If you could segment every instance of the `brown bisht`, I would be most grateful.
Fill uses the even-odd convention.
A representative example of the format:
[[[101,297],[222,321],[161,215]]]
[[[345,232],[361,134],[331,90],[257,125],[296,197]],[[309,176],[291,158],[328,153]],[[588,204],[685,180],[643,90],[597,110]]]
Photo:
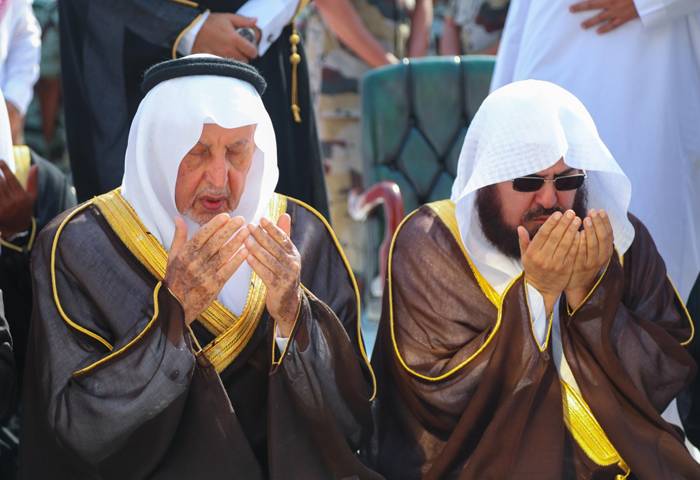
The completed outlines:
[[[400,228],[392,246],[383,313],[373,358],[378,381],[377,424],[373,446],[374,467],[389,479],[537,479],[588,478],[700,479],[700,468],[685,449],[682,433],[659,415],[694,377],[697,366],[686,350],[693,337],[693,324],[668,279],[662,261],[646,228],[632,217],[636,238],[622,261],[615,255],[582,307],[569,313],[563,298],[559,308],[563,352],[581,392],[576,392],[561,380],[553,360],[550,322],[546,343],[541,346],[535,338],[522,274],[499,296],[473,266],[458,236],[453,203],[440,202],[419,208]]]
[[[245,309],[238,318],[216,302],[193,323],[191,331],[184,326],[182,307],[161,282],[168,256],[144,229],[117,190],[80,206],[52,222],[40,236],[32,257],[35,300],[24,393],[26,417],[21,446],[21,479],[182,479],[203,478],[279,479],[380,478],[358,460],[357,452],[371,430],[370,400],[374,389],[359,330],[359,302],[356,284],[331,229],[318,214],[295,200],[276,195],[269,208],[273,220],[286,210],[292,217],[292,239],[301,254],[304,295],[294,329],[284,352],[277,350],[273,322],[264,309],[264,286],[254,274]]]

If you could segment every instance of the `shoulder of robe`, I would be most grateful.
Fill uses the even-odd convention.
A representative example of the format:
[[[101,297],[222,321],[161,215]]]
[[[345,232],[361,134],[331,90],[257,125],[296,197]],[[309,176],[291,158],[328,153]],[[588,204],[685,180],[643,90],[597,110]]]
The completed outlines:
[[[38,166],[38,195],[34,210],[37,223],[39,229],[43,229],[47,222],[58,215],[65,209],[74,206],[76,202],[74,194],[70,191],[71,187],[67,180],[66,175],[56,166],[32,150],[31,153],[31,164]]]
[[[429,251],[444,250],[448,245],[459,250],[459,246],[447,227],[435,212],[428,205],[423,205],[406,216],[395,232],[393,242],[393,252],[395,256],[406,252],[410,255],[423,254]]]
[[[62,185],[66,178],[65,174],[56,166],[33,150],[30,150],[31,160],[31,165],[37,165],[39,172],[39,180],[42,181],[42,174],[46,179],[46,181],[52,184],[60,184]]]
[[[323,241],[323,239],[334,240],[336,235],[329,222],[321,213],[311,206],[300,200],[291,197],[285,196],[287,201],[287,213],[292,217],[292,237],[298,238],[303,235],[305,245],[310,246],[316,243],[308,240]]]
[[[644,262],[652,260],[651,256],[658,256],[658,250],[652,236],[642,221],[631,213],[628,213],[628,218],[633,226],[635,233],[634,239],[628,250],[624,255],[625,263],[629,260],[635,259],[638,261]]]
[[[93,252],[102,256],[107,255],[113,248],[103,227],[94,215],[95,207],[88,201],[63,212],[50,221],[39,233],[33,252],[33,257],[40,256],[47,263],[49,259],[55,242],[56,244],[56,253],[57,259],[65,260],[69,257],[79,259]]]
[[[647,228],[641,220],[637,217],[631,213],[628,213],[627,216],[635,231],[635,237],[632,244],[633,246],[636,244],[649,242],[649,241],[653,242],[653,238]]]

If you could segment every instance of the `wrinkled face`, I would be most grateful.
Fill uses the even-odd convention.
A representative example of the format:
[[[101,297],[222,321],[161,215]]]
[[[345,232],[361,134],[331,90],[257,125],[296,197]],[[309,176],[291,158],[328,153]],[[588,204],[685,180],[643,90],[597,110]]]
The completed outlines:
[[[512,181],[506,181],[478,190],[476,200],[476,206],[485,236],[505,254],[514,258],[519,258],[520,254],[517,233],[517,227],[522,224],[528,231],[532,239],[550,215],[558,211],[562,213],[572,208],[582,220],[586,214],[586,193],[585,184],[577,190],[557,191],[553,182],[545,182],[541,188],[534,192],[521,192],[514,190]],[[556,164],[549,168],[531,175],[551,179],[560,176],[581,173],[578,169],[569,168],[561,158]]]
[[[234,210],[237,206],[244,190],[246,176],[251,166],[255,147],[254,141],[255,125],[227,129],[214,124],[204,124],[201,135],[198,141],[183,158],[180,164],[175,189],[175,202],[178,211],[201,226],[220,213]]]

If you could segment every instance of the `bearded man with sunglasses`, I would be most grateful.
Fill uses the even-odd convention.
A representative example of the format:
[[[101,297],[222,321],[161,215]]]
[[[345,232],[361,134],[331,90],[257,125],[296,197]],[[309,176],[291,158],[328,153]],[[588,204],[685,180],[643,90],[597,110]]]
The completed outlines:
[[[678,418],[675,397],[694,380],[697,363],[691,354],[695,327],[666,273],[664,264],[645,226],[627,211],[631,195],[630,183],[602,141],[587,110],[572,94],[549,82],[529,80],[508,85],[492,93],[477,112],[466,135],[450,200],[431,203],[410,214],[398,229],[390,251],[384,308],[373,359],[378,381],[377,426],[373,452],[376,469],[388,478],[408,479],[561,478],[700,478],[700,466],[693,459]]]

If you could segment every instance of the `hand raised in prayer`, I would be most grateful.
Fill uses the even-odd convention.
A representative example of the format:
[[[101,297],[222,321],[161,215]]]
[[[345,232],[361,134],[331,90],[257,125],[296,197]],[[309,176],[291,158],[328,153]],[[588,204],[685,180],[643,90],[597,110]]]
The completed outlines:
[[[599,25],[596,32],[600,34],[609,32],[634,19],[640,17],[633,0],[584,0],[571,5],[569,9],[573,13],[595,10],[601,10],[597,14],[582,22],[581,26],[586,29]]]
[[[245,260],[247,253],[243,243],[249,234],[248,229],[244,227],[245,220],[241,217],[231,218],[227,213],[221,213],[205,224],[191,239],[187,241],[187,226],[182,218],[176,218],[176,228],[168,259],[164,283],[181,303],[187,326],[193,321],[214,301],[225,284]]]
[[[300,303],[300,282],[301,260],[299,252],[289,236],[291,231],[291,217],[287,214],[283,214],[279,219],[276,225],[267,219],[261,218],[260,226],[248,225],[251,235],[246,241],[245,245],[249,252],[247,260],[251,267],[262,280],[267,288],[266,306],[269,313],[276,322],[280,334],[284,337],[290,337]]]
[[[257,47],[237,33],[236,28],[249,27],[257,30],[256,24],[257,19],[229,13],[211,13],[203,24],[195,39],[192,49],[192,53],[208,53],[245,62],[248,62],[258,56]]]
[[[579,243],[579,228],[582,222],[571,209],[562,214],[557,211],[547,219],[531,241],[528,231],[522,226],[517,228],[522,262],[526,281],[542,294],[548,316],[552,311],[554,304],[569,283],[571,277]]]
[[[2,171],[2,177],[0,177],[0,232],[3,237],[7,238],[17,233],[25,231],[31,226],[34,204],[37,198],[38,186],[38,171],[36,165],[31,167],[28,176],[26,191],[22,186],[5,161],[0,160],[0,171]]]
[[[584,229],[580,236],[578,250],[571,279],[565,290],[567,301],[570,307],[575,308],[581,304],[591,290],[600,272],[608,263],[614,250],[613,243],[613,231],[608,215],[602,210],[595,210],[591,209],[583,222]]]

